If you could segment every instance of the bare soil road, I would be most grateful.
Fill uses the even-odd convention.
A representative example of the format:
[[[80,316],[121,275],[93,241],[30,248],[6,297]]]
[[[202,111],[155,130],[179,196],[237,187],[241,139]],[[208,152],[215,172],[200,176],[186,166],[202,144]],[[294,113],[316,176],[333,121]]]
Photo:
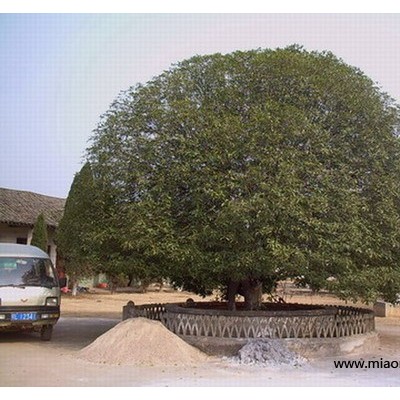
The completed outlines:
[[[243,386],[248,387],[271,386],[304,386],[309,387],[332,386],[342,387],[361,386],[400,386],[400,368],[340,369],[334,367],[332,358],[311,360],[306,366],[273,368],[237,365],[225,360],[215,359],[200,365],[189,367],[185,366],[161,367],[96,364],[81,360],[76,357],[77,352],[121,321],[122,306],[130,299],[139,304],[183,301],[190,297],[196,300],[196,296],[183,292],[135,294],[121,293],[112,295],[107,292],[80,295],[76,300],[64,295],[62,303],[62,317],[54,330],[52,342],[42,342],[37,334],[8,333],[0,335],[0,387],[86,387],[189,386]],[[364,360],[389,360],[400,361],[400,320],[392,318],[377,318],[376,323],[380,338],[380,346],[376,352],[362,355]],[[310,296],[302,296],[298,298],[294,297],[288,300],[309,303],[342,303],[333,298]],[[340,360],[359,360],[360,356],[340,358]]]

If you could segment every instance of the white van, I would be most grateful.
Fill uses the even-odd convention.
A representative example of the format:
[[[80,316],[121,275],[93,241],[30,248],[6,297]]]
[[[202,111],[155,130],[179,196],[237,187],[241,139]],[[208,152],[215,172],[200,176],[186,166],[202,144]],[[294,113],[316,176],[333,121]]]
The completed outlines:
[[[8,331],[31,330],[41,332],[41,340],[50,341],[53,329],[60,316],[60,289],[57,275],[54,267],[48,255],[37,247],[26,245],[0,243],[0,331]]]

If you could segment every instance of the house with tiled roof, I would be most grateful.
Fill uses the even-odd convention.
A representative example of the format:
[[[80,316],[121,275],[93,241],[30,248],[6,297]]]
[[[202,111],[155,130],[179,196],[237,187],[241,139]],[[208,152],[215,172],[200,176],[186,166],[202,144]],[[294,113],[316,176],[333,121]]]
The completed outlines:
[[[53,197],[26,191],[15,190],[3,188],[0,188],[0,243],[11,243],[30,244],[34,225],[39,214],[43,213],[46,221],[48,232],[48,252],[54,264],[57,262],[57,254],[55,240],[55,231],[62,217],[65,204],[65,199]]]

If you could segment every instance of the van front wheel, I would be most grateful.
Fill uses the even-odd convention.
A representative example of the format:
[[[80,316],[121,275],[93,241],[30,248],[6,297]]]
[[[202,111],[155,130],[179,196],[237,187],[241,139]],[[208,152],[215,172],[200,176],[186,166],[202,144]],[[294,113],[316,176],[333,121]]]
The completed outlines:
[[[41,340],[44,341],[50,341],[52,336],[53,328],[53,326],[51,325],[44,325],[41,330]]]

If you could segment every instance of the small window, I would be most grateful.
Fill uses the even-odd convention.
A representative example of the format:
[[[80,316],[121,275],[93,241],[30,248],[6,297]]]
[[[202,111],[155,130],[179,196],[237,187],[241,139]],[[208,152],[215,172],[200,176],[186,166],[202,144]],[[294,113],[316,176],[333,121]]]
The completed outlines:
[[[48,245],[47,250],[47,254],[50,255],[51,253],[51,245]]]
[[[26,245],[27,243],[27,238],[24,238],[20,237],[16,239],[16,243],[18,244],[22,244]]]

